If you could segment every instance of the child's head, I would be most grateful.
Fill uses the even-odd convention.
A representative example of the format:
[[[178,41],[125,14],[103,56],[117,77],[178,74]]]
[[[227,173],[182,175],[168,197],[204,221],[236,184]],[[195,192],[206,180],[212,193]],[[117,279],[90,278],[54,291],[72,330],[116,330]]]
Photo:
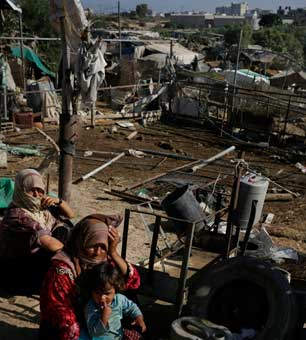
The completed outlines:
[[[102,304],[102,302],[107,302],[105,303],[110,304],[113,300],[115,293],[119,291],[124,289],[124,280],[122,275],[117,268],[107,262],[106,262],[92,268],[89,273],[88,288],[90,289],[93,300],[98,304]]]

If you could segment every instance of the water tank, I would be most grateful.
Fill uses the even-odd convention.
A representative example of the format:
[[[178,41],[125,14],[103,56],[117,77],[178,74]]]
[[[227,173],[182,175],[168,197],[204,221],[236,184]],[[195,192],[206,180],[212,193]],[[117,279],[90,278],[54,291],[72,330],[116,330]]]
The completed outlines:
[[[254,223],[255,225],[260,219],[265,199],[269,184],[269,181],[263,177],[251,174],[247,174],[241,178],[237,209],[240,217],[240,224],[242,229],[246,229],[249,219],[253,200],[257,201],[256,213]]]

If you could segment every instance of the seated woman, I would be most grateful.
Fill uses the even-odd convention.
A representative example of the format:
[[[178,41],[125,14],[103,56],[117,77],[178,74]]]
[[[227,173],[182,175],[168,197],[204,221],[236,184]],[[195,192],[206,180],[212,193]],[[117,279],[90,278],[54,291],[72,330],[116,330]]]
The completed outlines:
[[[42,177],[38,172],[32,169],[26,169],[21,171],[16,175],[15,182],[15,187],[12,202],[6,211],[0,226],[0,262],[3,274],[5,273],[1,279],[0,285],[5,289],[12,293],[29,294],[38,292],[43,280],[43,278],[51,262],[50,261],[55,252],[63,248],[64,244],[52,235],[54,233],[60,234],[58,227],[64,224],[62,218],[71,218],[75,215],[68,204],[62,200],[57,198],[53,198],[45,195],[45,188]],[[19,277],[23,277],[22,281]]]
[[[97,214],[87,216],[76,225],[72,231],[70,238],[65,249],[57,253],[52,259],[52,265],[46,275],[41,292],[40,301],[41,316],[40,331],[40,340],[77,340],[80,335],[80,323],[82,319],[83,310],[79,300],[79,286],[77,283],[81,278],[81,274],[96,265],[107,261],[117,268],[124,275],[125,281],[126,289],[132,291],[138,288],[140,284],[140,277],[135,267],[124,260],[117,252],[117,247],[120,237],[116,228],[121,223],[122,219],[119,215],[109,216]]]

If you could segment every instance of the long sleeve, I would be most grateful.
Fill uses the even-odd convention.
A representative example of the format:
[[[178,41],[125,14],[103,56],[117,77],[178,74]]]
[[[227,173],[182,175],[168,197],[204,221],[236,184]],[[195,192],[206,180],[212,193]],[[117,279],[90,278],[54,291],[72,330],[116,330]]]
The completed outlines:
[[[54,261],[45,278],[40,297],[41,315],[41,325],[47,325],[54,329],[57,336],[57,340],[77,340],[80,334],[80,327],[77,318],[77,292],[72,271],[71,270],[68,265],[59,261]],[[45,340],[49,339],[48,334],[45,334]]]
[[[129,263],[127,263],[128,265],[128,271],[126,281],[126,290],[135,290],[139,288],[140,284],[141,281],[140,276],[135,266]]]
[[[101,337],[108,334],[109,328],[109,327],[104,326],[104,325],[101,321],[101,311],[99,307],[91,300],[90,300],[86,306],[85,309],[85,318],[87,326],[88,334],[92,337]]]
[[[137,316],[142,315],[142,313],[137,305],[122,294],[117,294],[118,296],[118,301],[120,301],[119,304],[121,304],[122,308],[122,313],[124,317],[127,316],[131,317],[131,318],[135,319]]]

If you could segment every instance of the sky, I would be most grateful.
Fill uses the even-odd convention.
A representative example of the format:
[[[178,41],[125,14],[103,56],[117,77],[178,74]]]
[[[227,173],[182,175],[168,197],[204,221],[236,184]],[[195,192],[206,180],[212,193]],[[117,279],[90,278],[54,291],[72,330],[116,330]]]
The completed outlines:
[[[178,11],[201,10],[209,12],[214,12],[216,6],[230,5],[231,0],[120,0],[122,10],[131,10],[135,9],[136,5],[140,3],[147,3],[151,9],[159,12]],[[280,5],[284,7],[289,5],[293,8],[300,7],[306,7],[306,0],[293,0],[289,1],[279,0],[249,0],[248,3],[250,9],[255,8],[269,9],[276,10]],[[89,7],[94,8],[99,11],[103,11],[112,12],[116,10],[118,1],[116,0],[82,0],[83,5],[85,8]],[[236,3],[241,1],[232,1]]]

